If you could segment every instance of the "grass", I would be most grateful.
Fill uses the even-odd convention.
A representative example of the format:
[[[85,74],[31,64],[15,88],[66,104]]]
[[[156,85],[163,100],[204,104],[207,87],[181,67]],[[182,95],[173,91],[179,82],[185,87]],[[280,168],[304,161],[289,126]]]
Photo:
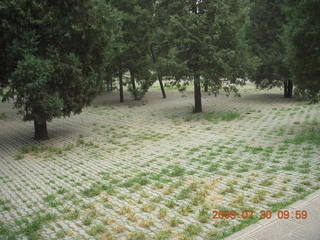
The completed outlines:
[[[27,239],[38,240],[36,239],[41,239],[39,232],[42,228],[45,225],[50,222],[56,220],[57,216],[53,214],[46,214],[44,215],[38,215],[36,216],[32,219],[20,219],[20,222],[23,223],[18,229],[14,228],[12,228],[12,226],[4,224],[5,223],[0,222],[0,238],[3,239],[23,239],[25,236]]]
[[[228,221],[224,219],[220,221],[216,221],[213,225],[217,228],[223,228],[230,225],[229,221]]]
[[[185,199],[190,198],[190,196],[192,192],[193,191],[189,188],[184,188],[186,189],[183,189],[178,193],[176,197],[178,200],[182,200]]]
[[[134,231],[136,232],[133,232],[129,235],[127,239],[130,240],[145,240],[147,239],[145,234],[144,233],[139,231]]]
[[[287,143],[289,143],[297,145],[299,145],[303,143],[307,143],[312,144],[318,146],[320,146],[320,129],[318,128],[311,128],[311,129],[301,132],[293,138],[292,139],[288,139],[284,142]]]
[[[167,200],[165,204],[168,208],[172,209],[176,206],[176,202],[173,200]]]
[[[154,223],[152,219],[150,218],[143,220],[140,221],[139,226],[144,228],[148,228],[147,229],[151,227],[152,226],[154,226]]]
[[[65,221],[66,220],[73,221],[78,219],[80,215],[79,210],[75,210],[70,213],[64,216]]]
[[[243,151],[248,152],[249,152],[253,154],[258,154],[265,151],[265,152],[270,151],[268,147],[268,149],[265,149],[262,147],[246,146],[245,145],[245,150]]]
[[[154,211],[156,209],[156,205],[154,204],[145,204],[141,206],[141,210],[144,212],[148,213]]]
[[[103,192],[107,192],[106,193],[111,195],[115,193],[116,192],[112,186],[110,185],[98,183],[95,183],[89,188],[82,191],[83,196],[88,197],[93,197],[98,195]]]
[[[209,209],[207,208],[204,208],[200,209],[198,216],[198,219],[200,223],[206,223],[208,222],[210,218]]]
[[[183,223],[181,220],[176,217],[173,217],[175,218],[171,218],[169,221],[169,225],[172,227],[175,227]]]
[[[295,186],[293,189],[294,191],[298,193],[302,193],[306,191],[305,190],[302,186]]]
[[[182,205],[178,210],[178,211],[182,216],[186,216],[189,215],[189,214],[194,212],[192,205],[188,204],[189,205]]]
[[[219,163],[213,163],[208,167],[207,171],[209,172],[213,172],[217,171],[220,165]]]
[[[281,168],[284,170],[287,171],[294,171],[295,169],[293,165],[291,164],[289,164]]]
[[[6,114],[7,113],[1,113],[0,116],[0,120],[6,120],[8,118]]]
[[[264,201],[267,194],[267,192],[263,190],[259,190],[257,191],[256,191],[255,195],[252,200],[252,202],[257,204],[262,202]]]
[[[1,200],[0,198],[0,211],[9,211],[11,209],[11,205],[10,200]]]
[[[92,236],[96,236],[96,235],[104,233],[106,230],[106,228],[102,225],[98,225],[91,227],[87,232],[88,234]]]
[[[158,218],[161,219],[165,218],[167,216],[168,212],[166,208],[161,208],[158,213]]]
[[[261,182],[260,181],[260,185],[264,187],[268,187],[272,185],[273,183],[272,178],[267,178],[269,179],[266,179]]]
[[[122,187],[128,188],[134,186],[136,184],[143,186],[149,184],[150,182],[147,177],[141,176],[136,176],[138,177],[134,177],[129,179],[123,183],[119,185]]]
[[[158,233],[155,237],[155,240],[165,240],[170,239],[171,235],[172,237],[172,232],[169,230],[165,230],[167,231],[162,231]]]
[[[162,169],[165,171],[162,173],[166,173],[168,176],[173,177],[179,177],[185,175],[186,171],[186,169],[176,165],[172,165],[167,168],[168,169]]]
[[[15,156],[15,160],[20,160],[24,158],[24,155],[22,154],[18,154]]]
[[[86,217],[82,220],[82,224],[86,226],[88,226],[92,224],[93,220],[93,218],[88,216]]]
[[[196,236],[200,234],[202,230],[201,226],[197,224],[190,224],[184,229],[183,234],[184,236],[188,237],[192,237]]]
[[[209,112],[205,113],[200,113],[194,114],[196,113],[191,113],[184,117],[184,121],[195,121],[204,120],[216,123],[220,121],[230,121],[241,118],[240,117],[240,114],[236,112],[219,112],[214,113],[212,112]]]
[[[26,145],[20,148],[20,154],[30,154],[37,155],[46,152],[58,154],[62,154],[65,151],[69,151],[73,149],[74,147],[74,145],[72,144],[68,144],[62,147],[58,147],[49,145]]]

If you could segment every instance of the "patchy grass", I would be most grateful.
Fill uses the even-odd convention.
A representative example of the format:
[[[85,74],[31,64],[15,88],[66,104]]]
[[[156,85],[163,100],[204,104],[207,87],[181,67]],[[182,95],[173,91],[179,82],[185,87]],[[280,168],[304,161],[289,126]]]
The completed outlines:
[[[107,192],[106,193],[111,195],[115,193],[116,192],[112,185],[102,184],[95,183],[89,188],[82,191],[83,196],[88,197],[93,197],[98,195],[103,192]]]
[[[24,223],[19,225],[19,228],[14,228],[13,229],[11,225],[7,225],[4,223],[0,222],[0,238],[3,239],[22,239],[24,238],[38,240],[36,239],[41,239],[39,232],[43,227],[45,225],[50,222],[54,221],[57,217],[56,215],[52,214],[47,214],[45,215],[38,215],[36,216],[32,219],[28,218],[22,219],[19,220],[20,223]]]
[[[136,176],[138,177],[134,177],[129,179],[123,183],[119,185],[122,187],[128,188],[134,186],[136,184],[143,186],[149,184],[150,182],[147,177],[141,176]]]
[[[58,147],[50,145],[26,145],[21,147],[19,154],[17,154],[16,159],[18,160],[23,158],[25,154],[30,154],[36,156],[37,156],[44,153],[54,154],[61,155],[66,151],[69,151],[73,149],[75,145],[71,144],[67,144],[61,147]]]
[[[7,113],[1,113],[0,116],[0,120],[6,120],[8,118],[6,114]]]
[[[192,237],[196,236],[201,233],[202,229],[200,225],[192,224],[190,224],[184,229],[183,234],[186,237]]]
[[[145,234],[143,232],[137,231],[136,232],[132,232],[128,237],[128,240],[145,240],[147,239]]]
[[[191,113],[184,117],[184,121],[195,121],[204,120],[216,123],[220,121],[230,121],[238,119],[240,119],[240,114],[236,112],[219,112],[214,113],[212,112],[209,112],[205,113]]]
[[[315,145],[319,147],[320,145],[320,128],[311,128],[311,129],[301,132],[293,138],[292,139],[288,139],[284,142],[293,144],[298,145],[305,143],[307,143]]]

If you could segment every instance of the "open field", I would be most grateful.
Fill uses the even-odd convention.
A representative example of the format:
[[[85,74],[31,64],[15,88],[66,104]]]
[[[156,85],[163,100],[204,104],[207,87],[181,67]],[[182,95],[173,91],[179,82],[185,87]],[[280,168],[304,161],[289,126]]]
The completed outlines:
[[[278,210],[320,188],[320,105],[310,105],[295,99],[284,99],[280,90],[261,91],[246,87],[241,90],[242,98],[203,95],[204,114],[191,114],[193,101],[192,91],[181,95],[175,90],[168,91],[168,99],[162,100],[159,89],[152,89],[142,101],[128,101],[123,104],[118,103],[118,95],[111,93],[98,97],[91,107],[86,108],[81,115],[55,120],[48,124],[50,139],[41,145],[32,139],[33,128],[31,123],[22,122],[10,103],[1,103],[0,111],[0,239],[28,238],[33,239],[175,239],[220,239],[258,220],[255,219],[211,220],[213,210],[235,210],[239,215],[244,210],[253,210],[257,213],[262,210]]]

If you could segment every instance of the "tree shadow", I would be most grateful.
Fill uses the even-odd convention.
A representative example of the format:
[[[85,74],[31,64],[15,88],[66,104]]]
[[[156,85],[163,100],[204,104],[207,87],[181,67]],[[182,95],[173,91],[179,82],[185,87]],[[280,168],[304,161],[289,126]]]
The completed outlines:
[[[265,104],[273,103],[274,104],[291,104],[303,101],[304,99],[299,97],[285,98],[284,98],[283,94],[279,93],[254,93],[250,94],[247,94],[240,97],[244,102],[249,102]]]

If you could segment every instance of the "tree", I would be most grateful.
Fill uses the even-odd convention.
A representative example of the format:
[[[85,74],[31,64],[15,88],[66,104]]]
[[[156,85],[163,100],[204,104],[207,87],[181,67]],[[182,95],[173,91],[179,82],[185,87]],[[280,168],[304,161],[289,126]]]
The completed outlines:
[[[260,88],[270,88],[283,85],[284,89],[284,97],[288,98],[292,97],[293,85],[290,73],[287,65],[285,59],[286,54],[282,39],[283,27],[286,21],[285,15],[283,11],[283,5],[286,0],[280,0],[282,1],[274,0],[268,1],[253,1],[250,11],[250,20],[247,29],[247,34],[248,42],[251,47],[252,56],[259,59],[259,63],[255,71],[250,72],[250,79]]]
[[[320,28],[320,2],[317,0],[304,0],[300,1],[293,1],[287,2],[286,14],[288,18],[288,20],[285,28],[284,39],[287,51],[287,63],[292,74],[294,82],[299,90],[303,91],[312,98],[315,98],[320,92]]]
[[[152,21],[150,31],[151,38],[150,45],[150,52],[153,64],[153,69],[156,73],[159,82],[162,95],[165,100],[166,94],[163,82],[163,77],[167,75],[170,71],[167,64],[168,54],[170,50],[170,44],[166,37],[168,23],[169,19],[168,14],[165,10],[166,10],[159,1],[154,1],[153,6]]]
[[[122,35],[121,42],[118,44],[120,49],[118,57],[118,63],[120,68],[119,72],[120,90],[120,95],[122,91],[122,74],[128,69],[130,73],[130,84],[128,88],[136,100],[141,99],[152,84],[152,75],[150,71],[149,47],[150,43],[150,34],[149,34],[152,15],[152,10],[153,5],[152,1],[142,0],[110,0],[111,5],[121,13],[122,17]]]
[[[57,117],[65,117],[80,113],[83,107],[89,104],[96,95],[102,88],[104,82],[101,76],[101,72],[108,60],[108,51],[110,47],[112,36],[111,28],[115,15],[111,8],[103,0],[87,1],[83,0],[71,1],[46,1],[25,0],[13,1],[5,0],[0,3],[0,14],[2,18],[1,32],[5,34],[6,43],[1,46],[6,53],[7,68],[3,69],[5,78],[9,85],[9,90],[3,100],[13,99],[15,107],[21,109],[24,121],[34,121],[35,133],[35,139],[42,140],[48,138],[47,127],[47,122]]]
[[[202,0],[194,1],[188,0],[172,1],[164,0],[160,3],[165,7],[170,19],[168,35],[171,41],[171,47],[169,55],[172,55],[177,67],[174,76],[177,81],[193,81],[194,89],[194,97],[195,101],[194,112],[202,112],[201,93],[201,85],[204,80],[211,92],[217,93],[223,87],[226,91],[235,90],[234,85],[223,85],[224,80],[229,81],[235,76],[233,69],[234,60],[237,54],[233,44],[237,40],[232,29],[235,20],[230,3],[225,1],[212,1]]]

